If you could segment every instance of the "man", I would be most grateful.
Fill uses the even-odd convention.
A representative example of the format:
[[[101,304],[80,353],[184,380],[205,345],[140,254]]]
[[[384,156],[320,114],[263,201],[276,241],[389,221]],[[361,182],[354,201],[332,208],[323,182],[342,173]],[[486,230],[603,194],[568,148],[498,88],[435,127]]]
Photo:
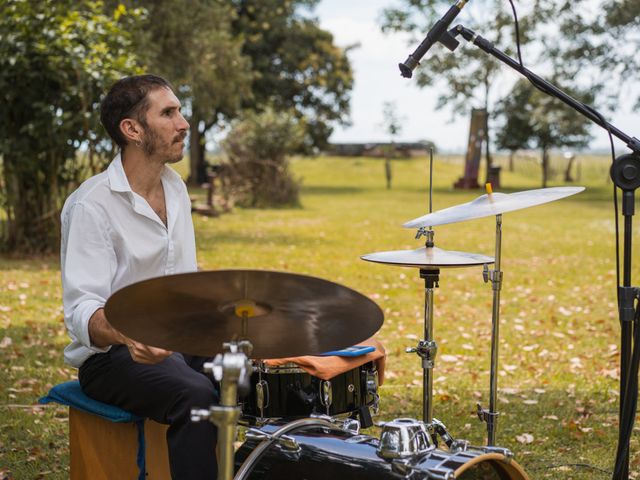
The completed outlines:
[[[166,80],[151,74],[124,78],[113,85],[101,104],[101,122],[121,150],[106,171],[87,180],[67,199],[62,212],[62,235],[61,262],[65,322],[72,341],[65,350],[65,361],[79,370],[79,379],[84,392],[93,398],[168,425],[167,437],[171,474],[174,479],[217,479],[217,465],[215,455],[216,429],[210,422],[194,423],[190,421],[190,408],[207,408],[218,399],[212,380],[200,372],[204,359],[149,346],[126,337],[110,325],[103,308],[110,295],[127,285],[153,277],[196,270],[195,241],[187,190],[179,175],[166,165],[181,160],[189,125],[180,112],[180,103]]]

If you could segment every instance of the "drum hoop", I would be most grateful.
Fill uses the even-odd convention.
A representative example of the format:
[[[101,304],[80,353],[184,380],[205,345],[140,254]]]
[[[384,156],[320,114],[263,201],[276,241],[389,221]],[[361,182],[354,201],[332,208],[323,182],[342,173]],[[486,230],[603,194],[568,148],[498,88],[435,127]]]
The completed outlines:
[[[303,373],[307,373],[305,370],[295,363],[291,362],[286,363],[282,365],[274,366],[268,366],[262,362],[256,366],[256,370],[264,374],[280,374]]]
[[[335,425],[326,420],[318,418],[304,418],[287,423],[273,433],[259,444],[256,447],[245,460],[236,473],[233,480],[242,480],[251,472],[254,465],[260,458],[266,449],[275,442],[278,438],[284,434],[303,427],[312,426],[317,426],[326,428],[335,429]]]
[[[512,480],[529,480],[529,477],[518,463],[512,460],[508,461],[504,454],[497,453],[486,453],[472,458],[459,467],[454,472],[454,478],[456,478],[470,468],[475,465],[483,461],[490,460],[501,460],[500,464],[512,478]]]

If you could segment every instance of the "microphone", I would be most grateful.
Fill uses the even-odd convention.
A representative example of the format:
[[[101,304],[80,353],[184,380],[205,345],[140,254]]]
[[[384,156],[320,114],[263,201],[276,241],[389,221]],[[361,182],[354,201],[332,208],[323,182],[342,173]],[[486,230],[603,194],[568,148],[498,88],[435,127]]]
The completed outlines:
[[[452,36],[448,34],[447,30],[449,26],[457,16],[468,1],[469,0],[458,0],[456,4],[451,7],[440,20],[439,19],[427,34],[425,38],[417,48],[407,59],[404,63],[400,63],[399,66],[402,77],[408,78],[412,78],[412,72],[426,53],[435,43],[439,41],[452,50],[459,44]]]

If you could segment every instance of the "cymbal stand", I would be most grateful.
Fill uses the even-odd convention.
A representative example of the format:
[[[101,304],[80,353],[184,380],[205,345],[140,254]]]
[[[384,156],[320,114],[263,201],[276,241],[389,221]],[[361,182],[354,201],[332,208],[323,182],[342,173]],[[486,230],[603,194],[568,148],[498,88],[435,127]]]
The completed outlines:
[[[484,282],[491,282],[493,292],[492,313],[491,356],[490,379],[490,392],[489,409],[484,409],[478,402],[477,407],[477,413],[480,420],[487,423],[487,446],[495,446],[496,433],[499,413],[497,411],[497,388],[498,366],[499,333],[500,313],[500,292],[502,284],[503,273],[500,269],[501,259],[502,216],[500,213],[496,218],[495,261],[493,270],[489,271],[486,264],[483,271]]]
[[[406,353],[415,353],[421,358],[423,371],[423,420],[433,437],[442,430],[446,431],[441,423],[433,418],[433,369],[435,366],[435,359],[437,352],[437,345],[433,338],[433,321],[434,313],[433,309],[434,297],[434,288],[438,287],[440,269],[420,269],[420,278],[424,279],[425,285],[424,323],[424,339],[419,341],[416,347],[406,349]],[[416,236],[418,238],[424,235],[427,239],[425,244],[427,248],[433,248],[434,244],[433,239],[434,235],[434,231],[420,228]]]
[[[221,398],[220,405],[213,405],[208,409],[191,409],[191,420],[195,422],[206,420],[213,422],[218,428],[219,450],[219,465],[218,480],[232,480],[234,473],[234,451],[233,444],[236,437],[236,430],[241,411],[237,404],[237,397],[238,389],[248,389],[251,370],[251,363],[248,357],[252,349],[250,341],[244,341],[224,343],[224,353],[216,356],[213,362],[204,364],[204,371],[212,374],[216,380],[221,381]]]

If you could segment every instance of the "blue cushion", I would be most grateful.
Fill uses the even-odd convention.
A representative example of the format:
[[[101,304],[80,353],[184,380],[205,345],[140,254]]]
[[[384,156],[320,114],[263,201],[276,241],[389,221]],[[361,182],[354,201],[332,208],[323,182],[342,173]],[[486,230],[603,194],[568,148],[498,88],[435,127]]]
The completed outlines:
[[[111,405],[92,399],[85,394],[82,390],[79,382],[76,380],[59,384],[51,388],[48,395],[39,399],[39,403],[44,404],[55,402],[72,407],[85,412],[97,415],[108,420],[115,422],[135,422],[143,419],[116,406]]]

